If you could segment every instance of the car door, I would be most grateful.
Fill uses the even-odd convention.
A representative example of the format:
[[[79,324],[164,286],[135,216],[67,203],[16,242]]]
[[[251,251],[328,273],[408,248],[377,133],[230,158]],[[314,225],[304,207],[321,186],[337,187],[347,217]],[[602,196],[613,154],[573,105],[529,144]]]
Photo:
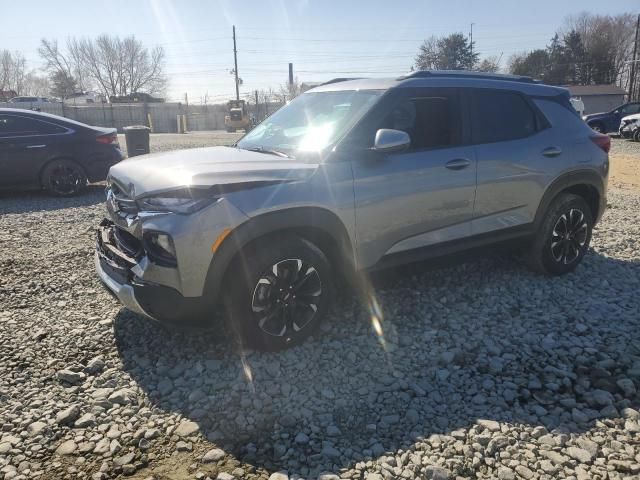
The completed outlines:
[[[572,157],[569,140],[559,133],[559,129],[552,129],[537,107],[524,95],[516,91],[478,88],[465,90],[465,95],[469,96],[472,137],[477,161],[477,187],[472,226],[473,235],[503,231],[510,228],[523,227],[533,222],[539,202],[546,188],[559,174]]]
[[[408,132],[412,144],[407,150],[394,153],[381,153],[369,149],[352,161],[356,217],[356,240],[359,259],[364,267],[373,266],[383,255],[404,252],[433,244],[465,237],[470,234],[470,221],[472,217],[476,182],[476,165],[473,148],[464,143],[465,130],[461,113],[461,101],[458,89],[414,88],[401,90],[368,132],[371,147],[378,128],[391,128]]]
[[[7,187],[17,187],[39,183],[39,174],[44,163],[48,159],[52,137],[67,130],[59,126],[17,114],[0,114],[0,185]]]

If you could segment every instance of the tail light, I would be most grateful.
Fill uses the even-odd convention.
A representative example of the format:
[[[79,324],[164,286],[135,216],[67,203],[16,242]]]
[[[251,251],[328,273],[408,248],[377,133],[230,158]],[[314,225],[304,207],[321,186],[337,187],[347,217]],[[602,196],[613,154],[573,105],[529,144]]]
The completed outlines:
[[[96,137],[96,142],[103,144],[118,144],[118,139],[117,134],[113,133],[115,134],[111,134],[101,135]]]
[[[601,148],[605,153],[609,153],[611,145],[611,138],[607,135],[599,134],[595,134],[590,136],[591,141]]]

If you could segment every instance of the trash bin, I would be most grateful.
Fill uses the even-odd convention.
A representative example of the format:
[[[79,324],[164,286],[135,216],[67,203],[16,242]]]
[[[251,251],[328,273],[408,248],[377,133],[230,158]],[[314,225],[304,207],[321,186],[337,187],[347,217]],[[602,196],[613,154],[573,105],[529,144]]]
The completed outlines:
[[[149,137],[150,128],[142,125],[137,125],[135,126],[128,126],[123,128],[125,135],[128,157],[132,157],[137,155],[141,155],[150,153],[150,135]]]

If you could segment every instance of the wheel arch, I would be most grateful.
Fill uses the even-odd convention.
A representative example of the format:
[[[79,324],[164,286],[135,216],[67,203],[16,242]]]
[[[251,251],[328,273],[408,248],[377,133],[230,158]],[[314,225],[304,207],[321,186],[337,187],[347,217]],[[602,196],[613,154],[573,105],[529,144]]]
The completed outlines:
[[[205,291],[214,293],[217,301],[231,265],[241,251],[251,247],[256,241],[271,238],[275,240],[277,236],[289,234],[297,235],[311,242],[321,249],[328,258],[331,265],[339,271],[344,268],[345,272],[354,265],[355,257],[354,247],[345,225],[336,214],[322,207],[295,207],[267,213],[251,218],[233,230],[224,240],[216,252],[209,267],[205,285]]]
[[[605,200],[606,187],[603,179],[597,172],[590,170],[582,170],[578,171],[570,172],[564,174],[551,183],[543,195],[542,199],[536,213],[534,224],[536,231],[544,219],[544,216],[553,200],[560,194],[565,193],[571,193],[582,197],[590,207],[594,221],[594,224],[598,222],[606,205],[601,205]]]

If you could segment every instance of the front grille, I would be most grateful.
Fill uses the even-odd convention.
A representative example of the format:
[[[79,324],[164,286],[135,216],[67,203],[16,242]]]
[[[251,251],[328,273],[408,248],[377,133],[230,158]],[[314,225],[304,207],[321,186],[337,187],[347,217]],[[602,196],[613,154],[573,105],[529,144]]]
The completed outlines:
[[[242,119],[242,115],[241,112],[232,111],[231,113],[230,111],[230,118],[235,121],[238,121]]]

